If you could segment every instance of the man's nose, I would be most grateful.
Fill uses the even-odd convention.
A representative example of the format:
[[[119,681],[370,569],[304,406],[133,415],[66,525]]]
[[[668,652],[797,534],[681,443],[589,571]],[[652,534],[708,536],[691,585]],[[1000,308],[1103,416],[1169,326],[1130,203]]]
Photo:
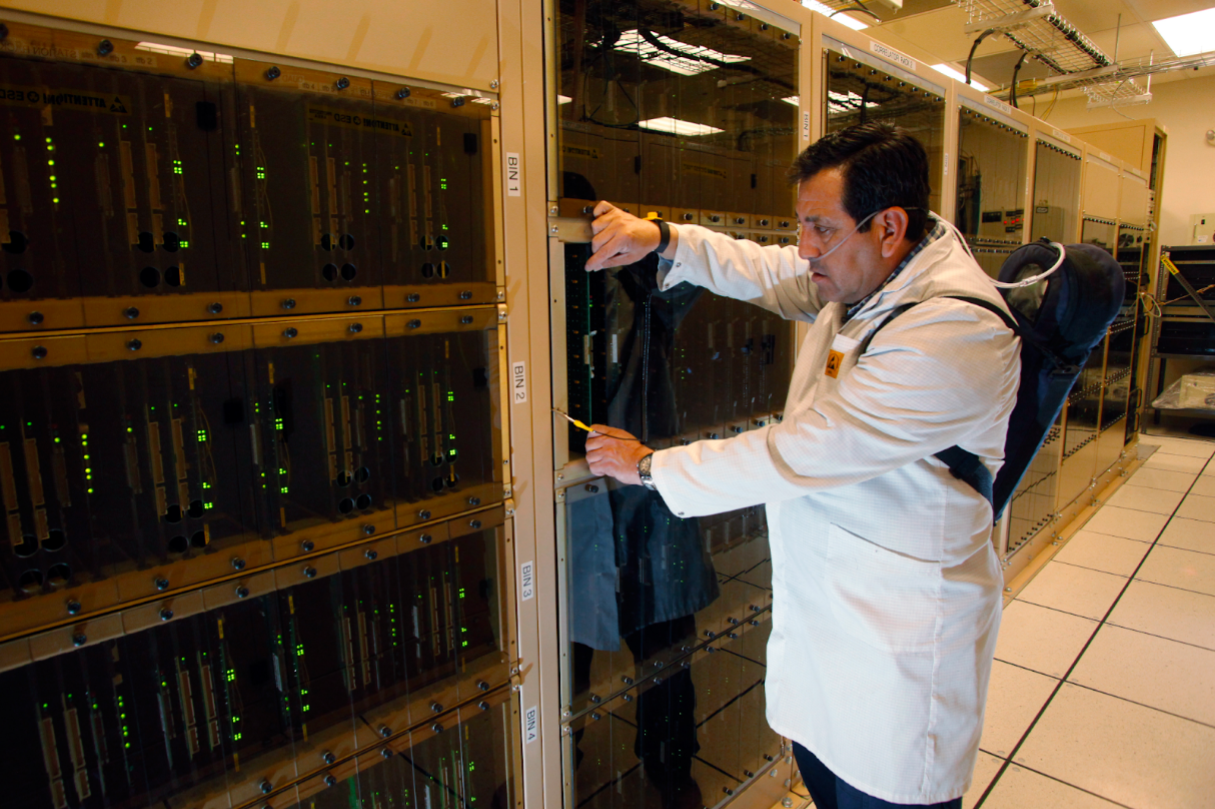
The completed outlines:
[[[811,244],[811,240],[803,236],[798,240],[798,253],[799,257],[808,260],[816,259],[822,255],[822,250],[815,245]]]

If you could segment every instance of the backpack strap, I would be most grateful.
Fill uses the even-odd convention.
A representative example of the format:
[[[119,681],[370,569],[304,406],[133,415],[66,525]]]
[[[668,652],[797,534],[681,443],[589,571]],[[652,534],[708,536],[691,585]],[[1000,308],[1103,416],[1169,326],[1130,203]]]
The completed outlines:
[[[986,499],[988,503],[994,507],[994,479],[989,471],[977,455],[955,445],[933,455],[946,464],[951,475],[967,484]],[[1008,313],[992,302],[979,298],[963,296],[937,296],[964,301],[981,307],[997,315],[1015,333],[1024,339],[1025,335],[1017,322]],[[897,317],[921,302],[911,302],[895,308],[887,318],[870,332],[861,343],[861,354],[865,353],[877,332]]]

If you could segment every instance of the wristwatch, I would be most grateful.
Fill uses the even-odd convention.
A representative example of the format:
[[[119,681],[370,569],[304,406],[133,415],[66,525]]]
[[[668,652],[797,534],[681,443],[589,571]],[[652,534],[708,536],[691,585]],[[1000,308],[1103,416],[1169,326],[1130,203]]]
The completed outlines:
[[[662,219],[660,215],[656,212],[649,212],[644,218],[648,221],[655,223],[659,229],[660,235],[660,240],[658,245],[653,252],[660,254],[667,249],[670,243],[670,231],[668,223]]]
[[[651,472],[653,453],[651,452],[637,462],[637,469],[641,484],[650,491],[657,491]]]

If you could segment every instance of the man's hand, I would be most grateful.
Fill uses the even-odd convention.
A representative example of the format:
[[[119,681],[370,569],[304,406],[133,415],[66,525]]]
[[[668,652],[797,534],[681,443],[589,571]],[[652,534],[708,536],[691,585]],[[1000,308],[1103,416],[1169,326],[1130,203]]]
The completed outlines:
[[[656,223],[636,217],[604,201],[600,201],[594,209],[595,219],[592,224],[593,233],[592,248],[595,252],[585,265],[587,272],[631,264],[639,261],[658,247],[660,240],[660,233]]]
[[[611,476],[624,484],[639,485],[641,481],[637,469],[637,462],[654,451],[643,445],[628,432],[600,424],[594,424],[586,443],[586,458],[593,474]]]

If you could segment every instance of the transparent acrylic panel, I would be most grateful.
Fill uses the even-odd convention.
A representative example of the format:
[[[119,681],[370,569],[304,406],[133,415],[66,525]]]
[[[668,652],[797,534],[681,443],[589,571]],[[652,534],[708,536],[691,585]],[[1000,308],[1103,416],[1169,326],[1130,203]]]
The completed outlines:
[[[1023,242],[1024,214],[1024,192],[1027,169],[1027,135],[1001,122],[962,106],[959,110],[959,151],[956,180],[957,190],[955,224],[965,236],[981,267],[991,276],[996,276],[1008,255]]]
[[[1115,223],[1108,221],[1085,218],[1082,222],[1082,232],[1081,239],[1082,243],[1095,245],[1113,254],[1115,253],[1116,238]]]
[[[826,134],[862,123],[882,121],[903,127],[924,146],[929,158],[930,206],[933,211],[940,211],[942,190],[938,185],[943,174],[945,127],[945,101],[935,93],[830,49],[823,52],[826,96]]]
[[[1079,156],[1043,141],[1037,141],[1035,148],[1035,163],[1031,241],[1045,238],[1062,243],[1069,243],[1074,237],[1081,180],[1082,164]]]
[[[1123,269],[1125,280],[1125,293],[1124,306],[1129,306],[1136,301],[1142,281],[1142,273],[1148,237],[1145,228],[1139,226],[1119,224],[1117,234],[1116,259]]]
[[[1056,424],[1048,433],[1042,446],[1032,461],[1007,508],[1010,516],[1008,547],[1009,552],[1027,541],[1049,522],[1055,510],[1060,463],[1059,444],[1063,430]]]

